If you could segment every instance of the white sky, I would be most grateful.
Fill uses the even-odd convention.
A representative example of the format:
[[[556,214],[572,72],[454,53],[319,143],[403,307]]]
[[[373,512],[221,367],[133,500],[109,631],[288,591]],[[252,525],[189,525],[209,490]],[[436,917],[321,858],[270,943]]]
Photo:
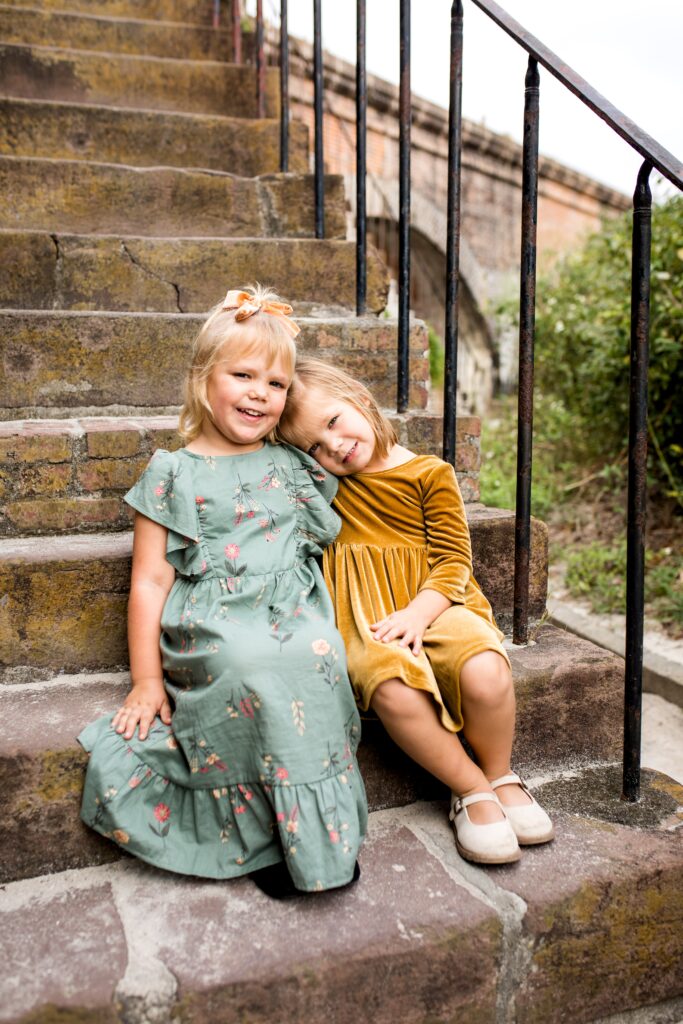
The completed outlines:
[[[683,157],[683,0],[499,0],[501,6],[615,105],[674,154]],[[463,115],[520,142],[527,54],[469,1],[465,0]],[[641,157],[541,67],[540,151],[619,190],[632,194]],[[412,0],[412,91],[444,107],[448,104],[450,0]],[[367,0],[367,70],[395,83],[398,79],[399,41],[399,0]],[[323,48],[355,63],[355,0],[322,0]],[[289,33],[303,38],[312,38],[312,0],[289,0]],[[265,0],[263,13],[270,19],[279,8],[277,0]],[[675,192],[674,186],[656,189],[656,194]]]

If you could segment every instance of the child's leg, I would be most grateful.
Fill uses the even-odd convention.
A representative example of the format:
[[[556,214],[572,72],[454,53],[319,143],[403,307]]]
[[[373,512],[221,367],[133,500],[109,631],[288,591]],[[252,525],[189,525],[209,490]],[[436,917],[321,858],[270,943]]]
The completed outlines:
[[[510,762],[515,723],[515,697],[511,672],[505,660],[494,651],[486,651],[469,658],[462,667],[460,674],[460,692],[465,735],[475,754],[486,779],[492,781],[506,775],[510,770]],[[495,792],[503,805],[517,805],[531,802],[528,797],[517,784],[500,786]]]
[[[440,722],[435,703],[428,693],[412,688],[396,678],[381,683],[375,690],[370,703],[392,739],[415,761],[442,781],[454,792],[462,797],[478,792],[492,791],[484,773],[467,755],[456,734],[449,732]],[[484,824],[504,819],[500,809],[493,803],[488,801],[470,805],[469,815],[474,824]]]

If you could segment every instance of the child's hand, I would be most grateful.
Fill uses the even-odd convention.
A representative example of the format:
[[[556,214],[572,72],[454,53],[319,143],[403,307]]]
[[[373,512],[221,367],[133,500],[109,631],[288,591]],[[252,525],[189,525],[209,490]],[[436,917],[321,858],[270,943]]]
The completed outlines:
[[[422,639],[426,628],[429,623],[422,620],[409,605],[408,607],[395,611],[385,618],[371,625],[373,636],[376,641],[387,643],[400,637],[400,646],[409,648],[416,657],[422,649]]]
[[[171,709],[166,692],[161,682],[157,680],[136,682],[123,705],[117,712],[112,721],[112,727],[128,741],[133,736],[138,725],[140,741],[146,739],[149,729],[157,714],[165,724],[170,725],[172,716]]]

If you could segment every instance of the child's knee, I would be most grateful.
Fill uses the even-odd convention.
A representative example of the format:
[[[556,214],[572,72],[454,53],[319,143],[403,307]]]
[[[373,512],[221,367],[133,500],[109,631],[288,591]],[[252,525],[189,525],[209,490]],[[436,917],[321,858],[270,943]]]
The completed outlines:
[[[461,669],[460,680],[461,694],[466,701],[475,702],[482,707],[494,709],[512,699],[514,695],[512,675],[505,659],[493,651],[488,651],[470,658]]]
[[[394,716],[411,714],[414,710],[416,701],[421,697],[419,693],[398,679],[392,679],[379,684],[375,690],[370,701],[372,708],[381,719],[386,714]]]

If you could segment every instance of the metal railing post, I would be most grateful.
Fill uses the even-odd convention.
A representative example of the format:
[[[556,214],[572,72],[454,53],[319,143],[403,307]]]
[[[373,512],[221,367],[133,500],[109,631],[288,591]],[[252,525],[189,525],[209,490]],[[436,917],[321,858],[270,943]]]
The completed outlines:
[[[451,10],[449,132],[448,137],[448,173],[445,338],[443,446],[443,459],[455,467],[456,440],[458,320],[459,308],[459,276],[461,185],[463,14],[462,0],[453,0]]]
[[[264,41],[263,10],[263,5],[262,0],[257,0],[256,31],[256,67],[257,89],[257,116],[261,119],[265,117],[265,64]]]
[[[289,150],[288,146],[289,138],[289,56],[288,33],[288,0],[281,0],[280,27],[280,96],[281,100],[280,117],[280,172],[288,172],[288,166]]]
[[[366,305],[367,270],[367,222],[366,199],[366,157],[367,111],[366,42],[366,0],[357,0],[357,50],[356,73],[356,313],[358,317],[365,313]]]
[[[399,258],[398,281],[398,381],[397,412],[403,412],[408,408],[409,394],[409,321],[410,299],[410,144],[411,122],[410,37],[410,0],[400,0],[400,66],[399,111],[400,130],[399,147]]]
[[[324,168],[323,145],[323,77],[321,0],[313,0],[314,24],[314,110],[315,132],[314,144],[315,160],[314,174],[315,200],[315,238],[324,239]]]
[[[536,243],[538,176],[539,89],[538,62],[530,55],[525,81],[525,97],[523,143],[522,218],[520,297],[518,416],[517,475],[516,495],[513,642],[517,644],[527,644],[528,636],[529,575],[531,528],[531,487],[532,465],[534,352],[536,276]]]
[[[213,4],[212,25],[213,29],[218,29],[220,25],[220,0],[213,0]]]
[[[641,166],[633,199],[631,316],[628,473],[627,572],[626,642],[623,771],[622,799],[633,803],[640,798],[640,771],[644,601],[644,551],[647,487],[647,384],[649,353],[651,215],[652,198],[648,180],[653,166],[647,159]]]
[[[241,17],[240,0],[232,0],[232,57],[233,63],[242,64],[242,46]]]

